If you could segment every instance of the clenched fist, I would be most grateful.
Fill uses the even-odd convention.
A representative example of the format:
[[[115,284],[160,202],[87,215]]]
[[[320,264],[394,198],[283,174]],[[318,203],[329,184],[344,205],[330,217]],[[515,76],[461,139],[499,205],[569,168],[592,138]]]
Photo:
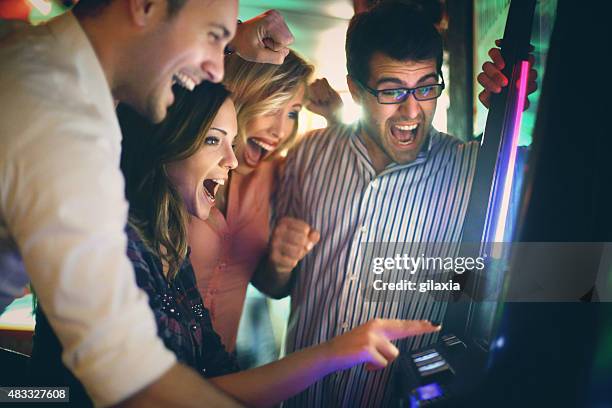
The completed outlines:
[[[322,78],[314,81],[308,88],[308,96],[307,109],[326,118],[329,124],[340,123],[340,114],[343,104],[341,97],[330,85],[326,78]]]
[[[298,263],[313,247],[319,241],[320,237],[319,232],[312,228],[305,221],[290,217],[284,217],[278,223],[272,235],[271,245],[269,258],[278,273],[289,273],[296,267]]]
[[[263,63],[282,64],[289,51],[288,46],[293,43],[294,38],[287,25],[282,15],[277,10],[270,10],[243,23],[238,25],[236,35],[231,44],[238,54],[245,60]]]

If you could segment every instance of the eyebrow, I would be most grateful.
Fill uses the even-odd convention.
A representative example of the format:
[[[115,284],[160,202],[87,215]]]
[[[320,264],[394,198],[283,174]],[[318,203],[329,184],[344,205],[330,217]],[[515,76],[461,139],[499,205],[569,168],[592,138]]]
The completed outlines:
[[[379,79],[378,79],[375,85],[376,86],[378,86],[384,83],[391,83],[403,86],[407,86],[406,85],[403,81],[396,77],[383,77]],[[432,72],[430,73],[425,75],[420,78],[416,83],[418,84],[422,83],[427,80],[432,78],[434,79],[438,79],[439,74],[436,72]]]
[[[227,132],[224,130],[219,128],[213,127],[211,127],[210,130],[215,130],[223,134],[223,135],[227,136]]]
[[[216,23],[211,23],[211,25],[220,29],[223,31],[223,35],[225,38],[229,37],[231,33],[230,32],[228,28],[225,25]]]

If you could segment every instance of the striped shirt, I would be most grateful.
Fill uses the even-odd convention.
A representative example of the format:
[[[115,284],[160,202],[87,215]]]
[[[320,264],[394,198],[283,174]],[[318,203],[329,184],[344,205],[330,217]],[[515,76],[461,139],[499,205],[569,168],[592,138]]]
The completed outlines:
[[[321,233],[321,240],[297,267],[286,344],[287,353],[326,341],[374,318],[386,318],[443,320],[446,304],[416,291],[379,291],[376,298],[365,296],[362,287],[369,278],[362,260],[365,243],[389,243],[386,250],[395,253],[408,253],[414,249],[411,243],[459,243],[475,168],[478,142],[465,143],[451,136],[432,130],[416,160],[407,164],[392,163],[380,173],[376,174],[361,136],[355,127],[338,126],[312,132],[290,153],[275,204],[275,217],[290,216],[304,220]],[[330,375],[287,402],[284,406],[331,407],[373,407],[388,405],[391,394],[389,384],[391,368],[370,373],[360,366]],[[401,352],[425,346],[436,340],[437,334],[402,340],[396,343]],[[448,249],[448,256],[456,255],[457,244]]]

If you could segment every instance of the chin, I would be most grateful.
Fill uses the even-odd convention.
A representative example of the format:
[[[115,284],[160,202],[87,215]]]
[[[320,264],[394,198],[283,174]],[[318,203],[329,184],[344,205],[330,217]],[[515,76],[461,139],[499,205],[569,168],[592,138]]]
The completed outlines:
[[[168,109],[174,101],[174,96],[170,88],[167,93],[163,92],[150,97],[147,104],[147,113],[146,115],[152,123],[157,124],[164,120],[167,114]]]
[[[144,112],[141,112],[151,123],[156,124],[160,123],[166,116],[167,112],[167,108],[163,107],[161,103],[157,103],[155,104],[149,104],[147,108]]]
[[[202,221],[206,221],[209,217],[211,207],[204,209],[199,209],[196,214],[191,214]]]
[[[238,166],[233,170],[231,171],[242,175],[247,175],[253,172],[256,168],[257,167],[252,167],[243,162],[239,162]]]

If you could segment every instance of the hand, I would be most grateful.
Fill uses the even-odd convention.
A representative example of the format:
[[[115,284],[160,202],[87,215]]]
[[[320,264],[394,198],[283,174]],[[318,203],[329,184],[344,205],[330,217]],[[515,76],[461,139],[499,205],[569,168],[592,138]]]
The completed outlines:
[[[399,350],[390,342],[393,340],[435,332],[440,330],[441,326],[436,326],[425,320],[407,320],[375,319],[325,343],[329,347],[330,359],[338,365],[338,370],[345,369],[361,363],[366,363],[366,370],[375,370],[384,368],[399,355]]]
[[[478,75],[477,80],[485,89],[479,95],[479,99],[484,106],[490,108],[490,99],[491,93],[499,94],[502,88],[508,85],[508,80],[501,70],[505,67],[505,63],[498,48],[491,48],[488,53],[493,62],[488,61],[484,63],[482,67],[483,71]],[[534,56],[529,53],[529,62],[530,70],[528,74],[527,95],[532,94],[537,88],[537,71],[533,69],[534,61]],[[524,110],[528,108],[530,104],[528,96],[526,98]],[[501,47],[501,40],[496,40],[496,45]],[[530,46],[530,52],[533,52],[533,46]]]
[[[303,221],[292,217],[283,217],[276,226],[272,235],[270,254],[269,259],[273,264],[278,273],[289,273],[296,267],[298,263],[313,247],[320,240],[320,234]]]
[[[337,92],[331,87],[326,78],[325,78],[315,80],[312,84],[309,85],[307,94],[308,96],[307,109],[326,118],[329,124],[340,122],[340,111],[343,106],[342,100]]]
[[[294,38],[280,13],[275,10],[269,10],[260,15],[253,18],[238,25],[236,35],[231,45],[243,59],[261,63],[282,64],[289,51],[288,46],[293,43]]]

